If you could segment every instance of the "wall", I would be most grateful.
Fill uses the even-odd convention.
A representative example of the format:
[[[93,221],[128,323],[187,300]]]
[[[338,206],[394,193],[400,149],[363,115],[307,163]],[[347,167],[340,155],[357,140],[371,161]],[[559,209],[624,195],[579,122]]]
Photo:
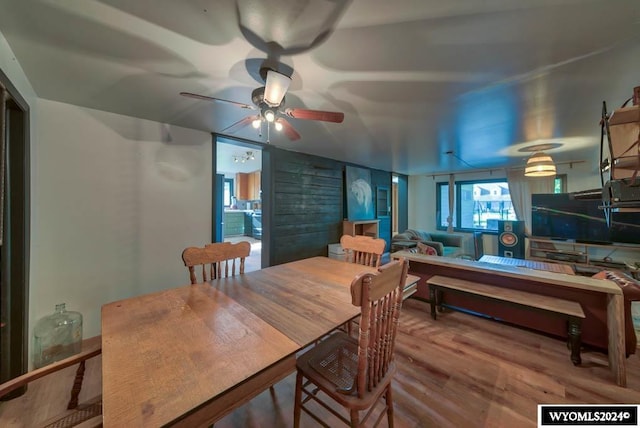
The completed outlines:
[[[20,65],[14,56],[12,51],[2,33],[0,31],[0,68],[9,78],[14,86],[19,90],[21,94],[32,108],[36,101],[37,97],[32,87]]]
[[[434,177],[430,175],[414,175],[409,177],[408,192],[409,196],[408,207],[408,220],[409,228],[428,230],[436,230],[436,183],[441,182],[448,182],[448,175],[443,175]],[[567,191],[571,192],[592,189],[601,187],[600,178],[597,169],[596,151],[592,160],[587,162],[558,166],[558,174],[567,174]],[[487,172],[469,173],[457,175],[456,180],[506,179],[506,173],[502,170],[494,170],[491,174]],[[488,234],[484,236],[484,253],[489,254],[497,254],[497,236]]]
[[[263,199],[270,198],[265,203],[265,208],[272,207],[263,211],[263,229],[270,226],[270,255],[269,265],[278,264],[313,256],[327,255],[327,244],[339,242],[342,231],[343,207],[343,164],[337,161],[273,148],[269,149],[270,173],[264,170],[263,182],[270,179],[267,189],[274,189],[267,193],[263,188]],[[272,213],[272,218],[265,218],[266,213]]]
[[[270,238],[265,240],[270,243],[267,264],[272,265],[314,256],[326,256],[328,244],[339,242],[343,229],[343,221],[346,216],[344,200],[344,175],[345,163],[330,159],[268,147],[263,151],[270,166],[263,171],[263,212],[263,228]],[[371,170],[371,184],[374,191],[374,205],[376,186],[385,186],[391,189],[391,172]],[[380,221],[380,237],[390,242],[391,232],[391,218],[385,218]]]
[[[100,309],[104,303],[189,283],[180,255],[185,246],[208,243],[211,235],[211,135],[206,133],[40,99],[37,105],[36,146],[32,154],[37,161],[32,166],[33,210],[30,316],[32,327],[35,320],[53,311],[55,303],[66,302],[68,309],[81,311],[84,316],[84,336],[89,337],[100,333]]]

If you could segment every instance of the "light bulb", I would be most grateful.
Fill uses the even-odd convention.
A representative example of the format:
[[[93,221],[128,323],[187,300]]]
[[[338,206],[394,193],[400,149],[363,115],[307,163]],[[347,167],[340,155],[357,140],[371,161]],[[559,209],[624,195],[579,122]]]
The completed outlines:
[[[257,129],[259,128],[261,124],[261,120],[260,119],[256,119],[254,120],[253,120],[252,124],[253,128]]]
[[[264,114],[265,119],[269,122],[273,122],[275,119],[275,114],[273,111],[269,110],[267,110]]]
[[[276,123],[275,121],[275,128],[277,131],[281,131],[283,128],[283,126],[281,122],[277,121]]]

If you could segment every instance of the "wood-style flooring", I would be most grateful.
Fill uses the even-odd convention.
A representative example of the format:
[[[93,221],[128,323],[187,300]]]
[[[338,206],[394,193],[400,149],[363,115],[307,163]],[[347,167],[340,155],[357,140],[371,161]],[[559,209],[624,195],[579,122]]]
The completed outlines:
[[[241,241],[245,241],[250,243],[251,247],[250,255],[245,260],[245,273],[262,269],[261,268],[261,252],[262,244],[261,240],[252,237],[246,236],[232,236],[224,238],[225,242],[229,242],[236,243]]]
[[[627,389],[616,386],[607,365],[606,355],[586,349],[582,353],[582,366],[574,367],[569,358],[569,352],[564,341],[463,313],[445,312],[435,321],[430,319],[428,303],[410,299],[404,303],[396,347],[396,358],[399,370],[394,381],[395,427],[537,427],[537,405],[543,403],[640,403],[640,357],[633,354],[627,361]],[[268,390],[215,424],[216,428],[247,427],[292,427],[294,383],[295,374],[276,385],[273,392]],[[60,413],[53,407],[63,405],[72,381],[49,377],[31,384],[28,395],[0,405],[0,427],[32,427],[48,417],[45,412]],[[88,361],[87,378],[80,400],[100,394],[100,368],[88,364],[100,362],[98,358]],[[310,418],[303,414],[302,427],[317,426]],[[330,426],[338,425],[327,419]]]

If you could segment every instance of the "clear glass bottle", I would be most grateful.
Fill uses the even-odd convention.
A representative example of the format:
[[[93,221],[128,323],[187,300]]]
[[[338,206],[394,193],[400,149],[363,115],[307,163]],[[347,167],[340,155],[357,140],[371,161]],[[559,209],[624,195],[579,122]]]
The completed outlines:
[[[38,320],[34,328],[34,367],[39,368],[68,357],[81,351],[82,335],[82,317],[81,313],[73,311],[67,311],[65,303],[55,305],[55,312]]]

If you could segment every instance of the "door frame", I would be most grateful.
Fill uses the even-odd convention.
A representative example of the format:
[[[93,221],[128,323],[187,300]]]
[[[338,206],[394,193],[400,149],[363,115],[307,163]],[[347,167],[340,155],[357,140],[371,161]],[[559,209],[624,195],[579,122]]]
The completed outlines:
[[[6,113],[0,120],[6,122],[6,126],[0,126],[0,132],[4,131],[6,137],[4,167],[0,171],[4,171],[4,198],[4,205],[0,211],[3,216],[3,241],[0,247],[0,320],[4,325],[0,330],[0,383],[19,376],[28,370],[28,356],[29,342],[28,331],[29,309],[30,217],[30,109],[28,104],[5,74],[0,69],[0,87],[4,87],[9,95],[5,103]],[[22,394],[26,389],[22,388],[2,398],[6,400]]]
[[[256,150],[260,150],[262,154],[261,172],[262,230],[261,268],[269,266],[269,244],[270,240],[269,223],[265,224],[265,219],[271,219],[270,187],[269,184],[270,178],[269,145],[249,140],[222,134],[212,133],[212,223],[212,242],[218,242],[223,240],[225,237],[219,238],[218,234],[223,234],[222,214],[224,211],[224,204],[223,195],[216,197],[216,177],[219,175],[217,170],[218,146],[218,142],[235,145],[241,147]],[[215,218],[219,211],[220,217]],[[215,232],[218,228],[221,232]]]

